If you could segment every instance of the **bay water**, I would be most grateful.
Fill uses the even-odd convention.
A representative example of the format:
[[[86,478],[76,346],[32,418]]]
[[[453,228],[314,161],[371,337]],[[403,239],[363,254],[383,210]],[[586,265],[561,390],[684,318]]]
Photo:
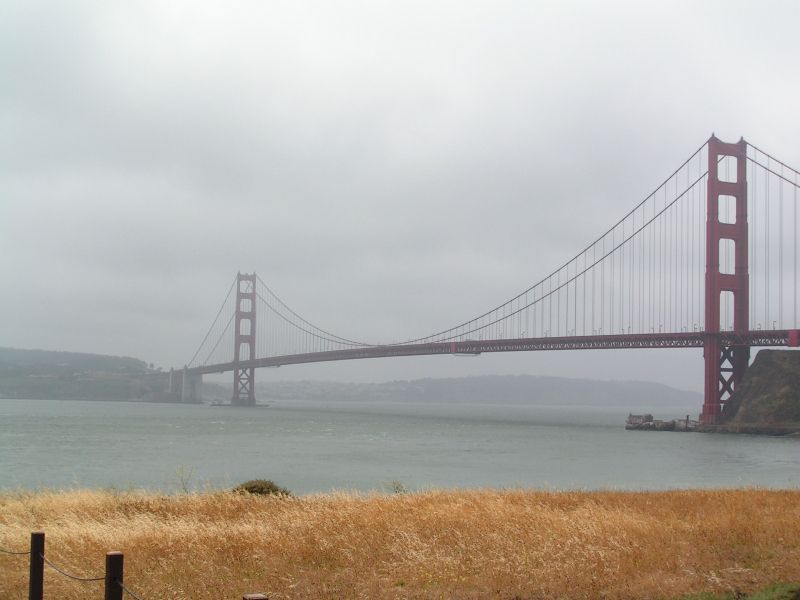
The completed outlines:
[[[268,407],[242,408],[223,406],[83,401],[0,399],[0,489],[75,488],[130,488],[173,492],[230,487],[252,478],[270,479],[298,494],[333,490],[384,491],[403,489],[502,487],[549,489],[651,489],[758,486],[780,488],[800,488],[800,439],[744,435],[626,431],[623,424],[630,408],[622,406],[497,404],[416,402],[312,401],[273,401]],[[697,405],[670,407],[670,418],[698,412]]]

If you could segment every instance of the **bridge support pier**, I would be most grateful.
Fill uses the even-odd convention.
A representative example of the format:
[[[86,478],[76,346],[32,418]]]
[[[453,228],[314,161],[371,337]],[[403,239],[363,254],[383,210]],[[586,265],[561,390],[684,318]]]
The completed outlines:
[[[202,375],[200,374],[189,373],[185,367],[181,379],[181,402],[188,403],[198,403],[202,402]]]
[[[704,345],[705,379],[704,404],[700,419],[702,423],[713,424],[719,421],[725,404],[732,394],[741,380],[749,364],[750,354],[750,346],[726,346],[721,344],[717,336],[708,334]]]
[[[172,368],[170,368],[168,394],[169,401],[178,402],[182,397],[183,371],[176,371]]]
[[[256,313],[256,273],[246,274],[238,273],[236,285],[237,294],[236,300],[234,347],[233,391],[231,403],[238,406],[255,406],[254,383],[254,367],[240,364],[255,359]]]
[[[747,145],[743,139],[735,144],[723,143],[712,135],[708,142],[705,301],[705,333],[704,350],[705,372],[704,402],[699,421],[706,424],[716,423],[721,416],[724,403],[728,400],[741,380],[749,363],[750,346],[725,346],[721,344],[719,333],[727,325],[720,322],[721,294],[731,293],[733,304],[733,332],[744,333],[749,330],[748,225],[746,166]],[[734,242],[734,273],[722,273],[719,265],[720,243],[723,239]],[[736,208],[735,222],[731,223],[720,221],[719,204],[722,196],[734,198]],[[735,181],[721,180],[719,172],[720,160],[727,157],[736,159]]]

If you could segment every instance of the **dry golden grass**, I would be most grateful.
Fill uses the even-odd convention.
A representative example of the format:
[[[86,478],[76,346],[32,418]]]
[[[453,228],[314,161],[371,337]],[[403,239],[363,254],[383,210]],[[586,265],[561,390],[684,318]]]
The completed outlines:
[[[78,574],[102,574],[105,551],[118,550],[125,552],[125,583],[144,599],[238,599],[246,592],[263,592],[274,598],[668,598],[703,590],[753,590],[775,581],[800,581],[800,492],[752,490],[637,492],[440,491],[395,495],[334,494],[293,498],[257,497],[223,492],[173,497],[142,493],[85,491],[0,494],[0,548],[26,549],[31,530],[46,530],[48,559]],[[27,559],[0,555],[0,599],[27,598]],[[67,600],[102,597],[102,583],[72,583],[46,568],[46,597]]]

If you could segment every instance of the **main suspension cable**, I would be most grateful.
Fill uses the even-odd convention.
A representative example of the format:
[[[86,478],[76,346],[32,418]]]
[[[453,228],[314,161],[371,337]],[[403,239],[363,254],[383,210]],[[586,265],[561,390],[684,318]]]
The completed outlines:
[[[218,320],[236,284],[238,276],[233,281],[213,321],[209,329],[192,358],[187,364],[192,365],[195,359],[202,349]],[[219,341],[218,341],[214,348],[218,345]]]

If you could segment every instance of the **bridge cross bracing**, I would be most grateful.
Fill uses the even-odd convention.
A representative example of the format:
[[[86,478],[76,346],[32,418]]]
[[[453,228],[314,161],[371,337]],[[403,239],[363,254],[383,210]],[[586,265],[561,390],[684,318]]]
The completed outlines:
[[[208,331],[183,372],[173,373],[175,387],[198,389],[197,380],[204,374],[233,371],[233,404],[254,405],[254,369],[294,364],[385,357],[525,351],[643,348],[704,348],[705,382],[701,421],[715,423],[748,366],[751,346],[798,346],[798,195],[800,172],[743,139],[732,145],[711,136],[649,194],[616,223],[555,270],[506,301],[470,319],[428,335],[390,344],[356,340],[323,329],[296,313],[256,274],[237,274]]]

